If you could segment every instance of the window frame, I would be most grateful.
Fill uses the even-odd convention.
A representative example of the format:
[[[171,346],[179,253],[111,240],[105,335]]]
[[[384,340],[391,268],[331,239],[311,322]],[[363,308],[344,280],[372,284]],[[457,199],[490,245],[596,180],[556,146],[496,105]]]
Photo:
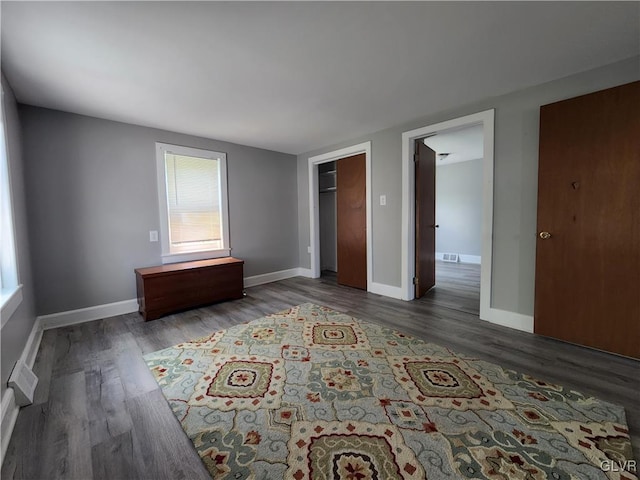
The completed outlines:
[[[230,255],[231,249],[229,241],[229,225],[226,153],[171,144],[156,142],[156,162],[160,228],[161,255],[163,264],[187,261],[226,257]],[[220,217],[223,248],[217,249],[208,249],[176,253],[171,251],[169,221],[169,215],[165,155],[167,153],[216,160],[220,161]]]
[[[8,235],[7,240],[3,238],[0,247],[0,328],[4,327],[22,302],[23,297],[18,268],[16,241],[15,219],[8,139],[8,132],[6,120],[4,87],[0,86],[0,125],[2,138],[0,142],[0,197],[0,211],[2,215],[2,235]]]

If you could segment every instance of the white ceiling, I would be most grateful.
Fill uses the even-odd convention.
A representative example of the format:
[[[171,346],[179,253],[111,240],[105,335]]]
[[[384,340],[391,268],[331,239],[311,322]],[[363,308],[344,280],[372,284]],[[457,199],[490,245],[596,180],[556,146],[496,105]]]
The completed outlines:
[[[442,132],[424,139],[424,143],[437,153],[436,162],[436,166],[446,165],[483,158],[483,150],[484,142],[482,125],[478,125],[454,130]]]
[[[639,2],[278,2],[1,2],[2,31],[2,68],[20,102],[29,104],[218,139],[296,154],[380,130],[432,113],[538,84],[640,54]]]

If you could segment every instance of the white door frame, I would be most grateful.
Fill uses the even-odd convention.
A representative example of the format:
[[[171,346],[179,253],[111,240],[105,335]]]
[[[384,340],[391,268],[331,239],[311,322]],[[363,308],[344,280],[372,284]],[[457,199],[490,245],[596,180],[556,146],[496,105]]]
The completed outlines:
[[[483,167],[483,199],[481,275],[480,306],[480,318],[489,320],[490,314],[493,219],[494,138],[494,123],[495,111],[491,109],[486,111],[423,127],[402,133],[402,183],[403,187],[402,208],[402,245],[401,256],[402,268],[401,287],[404,300],[411,300],[415,298],[413,279],[415,275],[415,173],[413,163],[413,159],[415,151],[415,140],[435,133],[451,129],[482,124],[484,136]]]
[[[372,231],[371,184],[371,142],[366,142],[308,158],[309,179],[310,234],[311,278],[319,278],[321,273],[320,266],[320,241],[318,165],[363,153],[365,154],[366,170],[366,220],[367,276],[367,291],[370,291],[372,283]]]

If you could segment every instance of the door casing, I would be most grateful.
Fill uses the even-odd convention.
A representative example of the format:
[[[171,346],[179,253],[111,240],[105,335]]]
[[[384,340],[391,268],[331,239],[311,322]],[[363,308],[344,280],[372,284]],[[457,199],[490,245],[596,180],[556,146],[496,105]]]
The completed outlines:
[[[416,298],[412,280],[415,275],[415,180],[413,164],[415,149],[414,140],[442,131],[476,125],[483,125],[484,140],[483,151],[483,203],[480,314],[481,319],[503,324],[529,332],[533,332],[533,317],[514,314],[515,319],[504,320],[503,311],[492,309],[490,304],[491,292],[492,243],[493,229],[493,187],[494,165],[494,127],[495,111],[492,109],[477,113],[407,131],[402,133],[402,246],[401,259],[402,265],[401,280],[402,298],[407,301]]]
[[[373,268],[372,263],[372,221],[371,166],[371,142],[365,142],[308,158],[309,190],[310,236],[310,254],[311,278],[319,278],[321,273],[320,262],[320,237],[319,202],[318,165],[358,154],[364,153],[366,166],[366,207],[367,275],[367,291],[372,291],[372,274]]]

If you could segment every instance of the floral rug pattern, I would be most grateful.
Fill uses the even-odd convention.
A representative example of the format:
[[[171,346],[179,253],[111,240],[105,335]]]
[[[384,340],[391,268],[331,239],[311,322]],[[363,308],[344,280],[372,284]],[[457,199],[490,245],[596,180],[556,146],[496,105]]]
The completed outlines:
[[[174,413],[214,479],[278,479],[385,480],[482,478],[487,479],[594,479],[637,480],[631,459],[631,446],[623,408],[492,364],[458,355],[445,348],[378,325],[367,323],[324,307],[306,304],[144,356]]]

